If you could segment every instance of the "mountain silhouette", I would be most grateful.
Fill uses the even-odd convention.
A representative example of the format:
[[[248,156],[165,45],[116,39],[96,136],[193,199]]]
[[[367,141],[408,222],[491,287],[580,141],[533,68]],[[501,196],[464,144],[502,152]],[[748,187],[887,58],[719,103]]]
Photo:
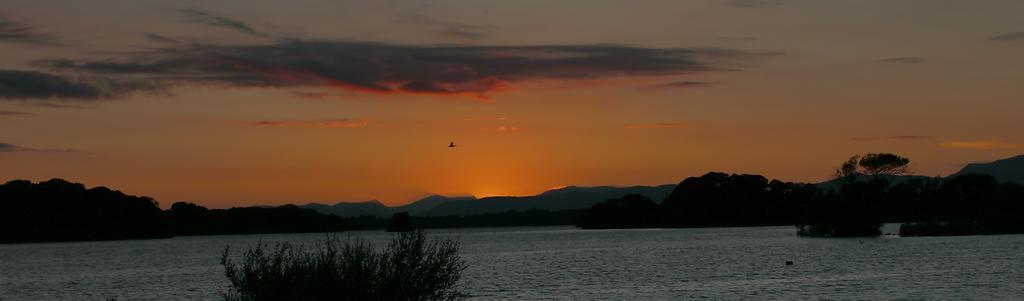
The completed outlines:
[[[437,195],[433,195],[408,204],[394,207],[390,207],[383,204],[376,200],[361,202],[340,202],[333,205],[329,205],[317,203],[312,203],[302,206],[302,207],[316,210],[325,214],[332,214],[343,217],[354,217],[370,215],[380,217],[390,217],[394,214],[400,212],[407,212],[414,215],[419,215],[423,212],[449,202],[468,200],[476,200],[472,197],[448,197]]]
[[[393,213],[408,212],[414,216],[438,216],[471,215],[506,212],[511,210],[524,211],[532,209],[549,210],[577,209],[588,208],[599,202],[629,194],[639,194],[660,202],[675,188],[674,183],[656,186],[613,187],[609,186],[585,187],[573,186],[550,190],[534,196],[502,196],[481,198],[467,197],[449,197],[437,195],[427,197],[406,205],[390,207],[375,201],[354,203],[338,203],[334,205],[327,205],[314,203],[303,206],[327,214],[333,214],[344,217],[371,215],[382,217],[390,217]]]
[[[986,174],[994,176],[998,182],[1006,182],[1024,185],[1024,155],[1017,156],[986,163],[975,163],[969,164],[953,175],[978,174]]]
[[[343,217],[349,217],[370,215],[375,216],[390,216],[393,212],[392,208],[384,205],[376,200],[369,200],[371,201],[359,202],[341,202],[331,205],[316,203],[310,203],[301,207],[315,210],[321,213],[328,214],[334,214]]]

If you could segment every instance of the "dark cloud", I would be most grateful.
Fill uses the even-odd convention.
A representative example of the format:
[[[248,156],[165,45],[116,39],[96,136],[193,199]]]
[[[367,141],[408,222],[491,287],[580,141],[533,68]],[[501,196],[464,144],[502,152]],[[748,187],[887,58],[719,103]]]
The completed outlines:
[[[733,0],[726,2],[729,6],[741,8],[765,8],[778,6],[783,4],[783,2],[778,0]]]
[[[0,153],[9,152],[47,152],[64,153],[77,152],[72,149],[36,149],[23,147],[7,143],[0,143]]]
[[[330,93],[320,92],[311,92],[293,91],[292,94],[297,97],[301,98],[318,99],[323,99],[332,96]]]
[[[326,128],[360,128],[365,127],[371,124],[371,121],[366,119],[319,119],[315,120],[274,120],[252,121],[241,122],[241,124],[248,125],[272,127],[303,127]]]
[[[160,49],[115,60],[79,61],[60,59],[36,61],[36,66],[108,77],[128,77],[149,82],[188,84],[223,84],[235,86],[294,87],[334,87],[376,93],[404,92],[417,93],[482,95],[513,82],[541,79],[577,80],[627,76],[664,76],[727,69],[730,62],[776,54],[714,48],[642,48],[614,45],[526,46],[408,46],[377,43],[287,40],[265,45],[232,46],[200,45]]]
[[[0,99],[14,99],[18,100],[29,99],[46,99],[50,98],[87,100],[100,98],[104,93],[98,87],[88,84],[74,81],[61,76],[32,71],[6,70],[0,70]]]
[[[871,141],[892,140],[927,140],[935,138],[930,136],[912,135],[895,135],[897,136],[881,137],[859,137],[851,138],[851,140],[856,141]]]
[[[913,65],[914,64],[920,64],[924,63],[928,61],[928,59],[921,57],[893,57],[891,58],[884,58],[875,61],[882,63],[901,64]]]
[[[132,80],[115,80],[100,78],[77,79],[64,76],[33,71],[13,70],[0,70],[0,100],[45,100],[50,99],[83,101],[114,98],[129,93],[140,91],[165,93],[164,87],[144,81]]]
[[[32,115],[32,114],[27,112],[11,111],[0,111],[0,116],[15,116]]]
[[[162,35],[150,33],[147,33],[143,35],[147,39],[152,42],[160,43],[177,44],[180,42],[176,39],[172,38]]]
[[[448,94],[453,92],[452,90],[446,89],[438,86],[432,82],[424,81],[417,81],[403,84],[399,88],[400,90],[408,92],[421,93],[429,93]]]
[[[0,42],[7,42],[29,44],[38,45],[55,46],[60,44],[59,39],[53,34],[45,32],[41,32],[32,26],[8,18],[4,16],[0,15]]]
[[[1018,31],[999,35],[988,38],[989,41],[1006,42],[1024,42],[1024,31]]]
[[[40,107],[54,109],[85,109],[92,108],[91,106],[87,106],[75,104],[60,103],[48,102],[31,102],[30,105]]]
[[[22,148],[16,146],[11,144],[5,143],[0,143],[0,152],[13,152],[22,150]]]
[[[694,81],[675,81],[677,82],[672,82],[661,84],[646,86],[641,88],[648,89],[670,89],[695,88],[699,88],[712,87],[711,83],[706,82]]]
[[[179,9],[178,12],[186,16],[189,21],[196,23],[215,27],[219,27],[229,29],[256,36],[267,37],[269,34],[257,31],[246,23],[207,11],[194,8],[188,8],[184,9]]]
[[[426,26],[430,28],[440,35],[446,37],[462,41],[478,42],[488,33],[496,27],[489,25],[472,24],[453,22],[448,22],[435,19],[428,16],[417,14],[412,14],[401,17],[398,22],[412,23],[419,26]]]

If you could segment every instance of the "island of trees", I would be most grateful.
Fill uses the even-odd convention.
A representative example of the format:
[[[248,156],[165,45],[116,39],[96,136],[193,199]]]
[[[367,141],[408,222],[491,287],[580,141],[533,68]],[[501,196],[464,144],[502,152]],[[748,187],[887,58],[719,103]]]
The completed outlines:
[[[1024,215],[1024,186],[998,182],[992,175],[968,174],[947,178],[907,176],[909,159],[893,154],[883,153],[852,157],[837,168],[835,180],[820,184],[794,183],[768,179],[759,175],[729,174],[715,172],[683,180],[669,196],[659,203],[643,196],[629,195],[600,203],[585,211],[577,223],[580,228],[589,229],[665,227],[707,227],[797,225],[799,235],[829,237],[878,236],[882,223],[903,223],[900,235],[907,236],[1024,233],[1024,223],[1019,217]]]

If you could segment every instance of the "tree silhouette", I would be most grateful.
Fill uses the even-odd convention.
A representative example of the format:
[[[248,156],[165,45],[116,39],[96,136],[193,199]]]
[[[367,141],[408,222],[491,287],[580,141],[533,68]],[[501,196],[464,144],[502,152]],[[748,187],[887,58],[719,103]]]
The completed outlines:
[[[836,169],[834,177],[836,179],[842,179],[847,181],[851,181],[855,180],[860,173],[858,171],[858,166],[860,158],[860,155],[854,155],[844,162]]]
[[[658,226],[658,205],[652,200],[642,195],[636,194],[629,194],[617,199],[610,199],[597,204],[582,214],[576,224],[581,228],[594,229],[625,228],[642,228]]]
[[[29,242],[105,240],[156,238],[169,237],[171,235],[160,218],[161,211],[157,203],[150,198],[129,195],[104,187],[86,188],[83,184],[69,182],[61,179],[52,179],[47,181],[36,183],[23,180],[14,180],[0,186],[0,242]]]
[[[854,181],[861,175],[867,175],[876,178],[884,176],[897,176],[904,175],[909,173],[909,159],[895,154],[887,153],[870,153],[862,156],[856,155],[849,158],[838,167],[835,172],[834,178],[849,181]]]
[[[273,233],[333,232],[347,230],[347,225],[343,219],[334,215],[324,215],[312,209],[300,208],[294,205],[284,205],[276,207],[239,207],[227,209],[209,209],[192,203],[178,202],[173,204],[169,210],[164,212],[165,218],[171,226],[176,235],[215,235],[238,234]]]
[[[865,174],[875,177],[884,176],[896,176],[908,174],[908,165],[911,161],[909,159],[895,154],[885,153],[869,153],[860,158],[859,164]]]

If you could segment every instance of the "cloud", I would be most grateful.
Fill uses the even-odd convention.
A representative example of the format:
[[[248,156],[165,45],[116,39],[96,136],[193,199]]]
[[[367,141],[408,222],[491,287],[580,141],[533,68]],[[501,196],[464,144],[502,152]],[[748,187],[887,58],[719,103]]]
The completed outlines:
[[[176,44],[180,43],[178,40],[173,38],[158,34],[151,33],[147,33],[143,35],[148,41],[159,43]]]
[[[985,150],[1008,149],[1019,149],[1024,148],[1024,144],[1015,143],[998,141],[950,141],[939,144],[943,147],[949,148],[968,149]]]
[[[32,71],[6,70],[0,70],[0,99],[14,99],[18,100],[31,99],[45,99],[49,98],[85,100],[98,98],[104,93],[101,89],[93,85],[74,81],[61,76]]]
[[[293,95],[300,98],[315,99],[323,99],[332,96],[332,94],[323,92],[311,92],[293,91],[292,94]]]
[[[49,99],[85,101],[118,97],[125,94],[138,91],[144,91],[153,92],[164,91],[162,87],[141,81],[126,80],[120,81],[100,78],[74,79],[63,76],[33,71],[13,70],[6,70],[0,69],[0,100],[44,100]]]
[[[502,121],[511,119],[511,118],[503,116],[499,116],[495,117],[471,117],[463,118],[464,121]]]
[[[88,106],[75,104],[60,103],[46,102],[31,102],[30,105],[34,106],[47,108],[54,109],[84,109],[93,108],[92,106]]]
[[[234,86],[279,87],[330,87],[370,93],[401,93],[447,95],[470,95],[486,99],[486,93],[508,87],[512,83],[539,79],[582,80],[631,76],[664,76],[730,69],[726,65],[737,61],[779,54],[716,48],[641,48],[617,45],[479,46],[411,46],[364,42],[283,40],[270,44],[221,46],[217,45],[195,45],[158,49],[118,59],[76,61],[67,59],[37,60],[34,65],[54,70],[69,71],[95,75],[127,77],[168,84],[218,84]]]
[[[52,46],[56,46],[61,44],[59,39],[53,34],[39,31],[34,27],[27,24],[10,19],[4,16],[0,15],[0,42],[7,42],[37,45]]]
[[[270,35],[257,31],[245,22],[240,21],[216,14],[216,13],[194,8],[186,8],[184,9],[179,9],[178,12],[186,16],[190,22],[216,27],[225,28],[243,33],[261,37],[266,37]]]
[[[408,14],[399,19],[399,22],[410,23],[420,26],[425,26],[430,27],[438,34],[442,36],[462,41],[476,42],[481,40],[488,32],[496,28],[495,26],[441,21],[424,15],[416,14]]]
[[[0,111],[0,116],[15,116],[32,115],[32,113],[15,111]]]
[[[693,126],[693,123],[685,122],[672,122],[670,123],[660,123],[646,124],[642,124],[628,125],[624,127],[627,129],[660,129],[683,128],[688,128]]]
[[[480,130],[485,131],[506,132],[517,132],[521,129],[520,128],[515,126],[511,126],[501,125],[502,126],[490,127],[484,127],[480,128]]]
[[[678,81],[661,84],[653,85],[642,87],[644,89],[680,89],[699,88],[712,87],[711,83],[706,82],[694,81]]]
[[[989,41],[1006,42],[1024,42],[1024,31],[1015,31],[1017,32],[1012,32],[995,36],[988,38]]]
[[[280,127],[304,127],[327,128],[359,128],[369,126],[371,121],[364,119],[321,119],[319,120],[275,120],[255,121],[243,122],[243,124],[259,126]]]
[[[881,63],[902,64],[911,65],[920,64],[924,63],[928,61],[928,59],[921,57],[894,57],[890,58],[884,58],[875,61]]]
[[[473,30],[465,28],[455,27],[450,27],[440,32],[442,35],[452,37],[457,39],[473,41],[478,41],[482,39],[484,35],[481,31]]]
[[[0,152],[11,152],[20,151],[23,149],[21,148],[11,144],[5,143],[0,143]]]
[[[893,140],[926,140],[935,138],[930,136],[912,135],[896,135],[898,136],[878,137],[855,137],[850,140],[857,141],[872,141]]]
[[[778,0],[733,0],[726,2],[729,6],[741,8],[765,8],[778,6],[783,4],[783,2]]]
[[[9,152],[77,152],[72,149],[37,149],[22,147],[15,145],[7,143],[0,143],[0,153]]]

